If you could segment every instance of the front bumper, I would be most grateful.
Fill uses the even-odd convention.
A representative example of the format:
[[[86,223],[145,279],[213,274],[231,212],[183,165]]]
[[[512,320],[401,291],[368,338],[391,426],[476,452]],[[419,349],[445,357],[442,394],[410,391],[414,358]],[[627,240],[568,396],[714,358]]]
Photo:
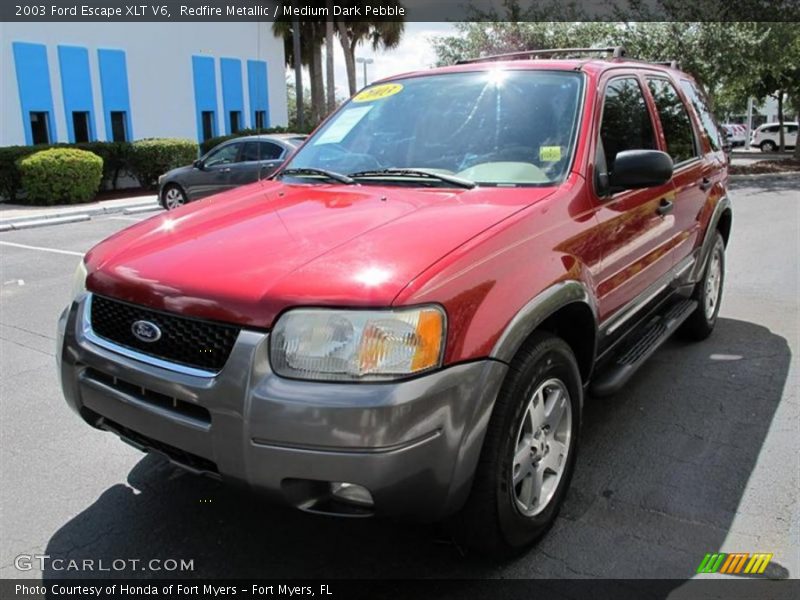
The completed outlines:
[[[453,366],[425,376],[394,383],[334,383],[294,381],[276,376],[269,367],[267,333],[242,330],[224,368],[215,375],[203,375],[127,356],[96,342],[87,319],[90,294],[83,294],[60,318],[57,356],[64,394],[69,405],[93,426],[114,432],[141,449],[160,452],[181,466],[233,482],[242,483],[292,505],[317,512],[342,512],[330,498],[331,482],[345,482],[362,486],[370,492],[375,505],[361,514],[375,513],[437,520],[457,510],[466,500],[493,404],[507,368],[502,362],[487,360]]]

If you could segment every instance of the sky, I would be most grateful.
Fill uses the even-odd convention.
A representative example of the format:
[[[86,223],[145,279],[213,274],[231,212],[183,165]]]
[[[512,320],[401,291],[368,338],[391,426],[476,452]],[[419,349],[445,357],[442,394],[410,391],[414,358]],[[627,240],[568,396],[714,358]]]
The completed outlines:
[[[435,53],[428,39],[435,36],[450,35],[454,33],[453,24],[442,22],[406,22],[404,35],[399,46],[392,51],[373,51],[370,45],[361,45],[356,53],[356,57],[371,58],[375,61],[367,66],[368,82],[404,72],[428,68],[433,65],[436,59]],[[334,55],[336,90],[337,98],[348,98],[349,94],[344,56],[338,37],[334,41],[335,51]],[[363,65],[357,64],[357,80],[358,88],[363,87]],[[293,79],[293,71],[287,68],[287,76]],[[323,50],[323,69],[324,67],[324,48]]]

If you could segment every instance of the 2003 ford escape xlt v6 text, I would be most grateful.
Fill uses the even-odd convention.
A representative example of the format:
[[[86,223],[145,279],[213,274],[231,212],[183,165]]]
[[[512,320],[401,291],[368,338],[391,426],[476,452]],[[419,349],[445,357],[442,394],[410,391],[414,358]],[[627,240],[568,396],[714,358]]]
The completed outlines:
[[[526,546],[544,532],[562,504],[575,463],[584,397],[613,394],[675,330],[697,340],[710,335],[718,315],[732,213],[726,190],[728,158],[702,92],[691,78],[672,66],[623,59],[618,48],[601,57],[552,51],[497,57],[396,77],[362,90],[323,124],[272,178],[220,194],[136,224],[93,247],[76,273],[74,299],[60,320],[60,371],[65,398],[85,421],[189,469],[244,484],[306,511],[349,515],[391,515],[449,522],[464,544],[502,553]]]

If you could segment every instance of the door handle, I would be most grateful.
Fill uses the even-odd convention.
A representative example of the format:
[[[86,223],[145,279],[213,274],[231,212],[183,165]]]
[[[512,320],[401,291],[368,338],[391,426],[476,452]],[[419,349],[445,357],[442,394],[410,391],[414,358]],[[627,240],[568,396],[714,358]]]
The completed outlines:
[[[231,172],[231,168],[224,168],[220,171],[223,173],[227,173]]]
[[[711,180],[707,177],[703,177],[699,185],[699,189],[702,191],[707,191],[712,185],[712,184]]]
[[[663,216],[672,211],[674,207],[673,202],[665,198],[662,198],[656,211],[657,215]]]

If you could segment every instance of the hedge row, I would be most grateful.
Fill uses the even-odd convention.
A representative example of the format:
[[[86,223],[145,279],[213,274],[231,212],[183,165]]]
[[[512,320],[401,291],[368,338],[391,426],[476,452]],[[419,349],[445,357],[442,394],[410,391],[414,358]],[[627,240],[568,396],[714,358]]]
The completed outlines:
[[[28,156],[41,151],[56,148],[74,149],[88,151],[102,159],[102,182],[109,188],[116,189],[118,179],[121,174],[128,173],[135,177],[142,187],[149,188],[154,186],[159,175],[173,168],[191,163],[198,156],[198,145],[191,140],[175,139],[147,139],[134,142],[91,142],[87,143],[0,147],[0,196],[11,202],[26,203],[35,203],[32,199],[19,197],[19,192],[23,187],[22,175],[19,165],[21,160]]]
[[[309,128],[305,131],[300,131],[297,129],[291,129],[283,127],[274,127],[263,129],[243,129],[234,134],[224,135],[213,137],[206,140],[200,144],[200,152],[202,156],[221,143],[239,137],[254,135],[271,134],[294,133],[300,134],[311,133]]]

